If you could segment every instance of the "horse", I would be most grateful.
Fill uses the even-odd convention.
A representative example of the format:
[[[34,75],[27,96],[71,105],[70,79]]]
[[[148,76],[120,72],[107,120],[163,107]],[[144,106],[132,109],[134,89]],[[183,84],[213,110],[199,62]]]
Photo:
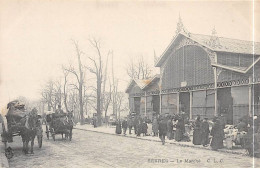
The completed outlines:
[[[20,134],[22,138],[23,146],[23,152],[28,155],[29,147],[28,145],[31,140],[31,146],[30,150],[31,154],[35,153],[33,152],[34,140],[37,134],[37,123],[38,119],[37,115],[37,111],[38,110],[34,109],[26,116],[26,121],[24,125],[22,126],[20,130]]]
[[[66,116],[66,120],[65,120],[68,132],[65,133],[65,139],[68,139],[68,137],[71,142],[72,137],[72,131],[74,123],[73,119],[73,115],[72,112],[68,112],[68,114]]]

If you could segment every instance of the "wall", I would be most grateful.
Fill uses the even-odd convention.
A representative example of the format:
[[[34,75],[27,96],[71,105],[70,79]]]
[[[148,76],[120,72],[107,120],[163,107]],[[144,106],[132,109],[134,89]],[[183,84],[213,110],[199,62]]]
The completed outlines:
[[[198,115],[202,118],[206,117],[210,119],[211,119],[214,117],[215,107],[215,91],[213,90],[205,90],[201,91],[196,91],[192,92],[192,118],[195,119]]]
[[[230,53],[218,52],[217,55],[217,62],[220,64],[231,66],[235,66],[248,67],[253,63],[253,55],[239,54]]]
[[[162,89],[168,89],[181,87],[181,82],[187,82],[187,86],[206,84],[210,83],[214,83],[214,75],[210,60],[207,54],[201,47],[189,45],[190,46],[185,46],[181,48],[171,55],[167,61],[167,62],[164,67],[164,71],[162,77]]]

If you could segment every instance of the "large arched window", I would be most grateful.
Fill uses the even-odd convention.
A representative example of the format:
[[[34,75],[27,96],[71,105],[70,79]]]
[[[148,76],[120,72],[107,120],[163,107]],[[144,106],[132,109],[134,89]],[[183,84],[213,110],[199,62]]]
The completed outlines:
[[[214,81],[214,75],[210,60],[205,50],[198,46],[190,45],[189,46],[185,46],[181,48],[171,55],[167,61],[167,62],[164,69],[162,80],[162,89],[168,89],[181,87],[181,83],[185,86],[199,85],[204,84],[213,83]]]

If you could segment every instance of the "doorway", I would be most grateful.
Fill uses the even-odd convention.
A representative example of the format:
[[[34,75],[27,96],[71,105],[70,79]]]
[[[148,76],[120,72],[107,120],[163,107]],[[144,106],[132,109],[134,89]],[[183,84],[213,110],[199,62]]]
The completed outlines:
[[[153,95],[152,98],[152,106],[153,112],[156,112],[154,113],[159,114],[160,110],[160,96],[158,95]]]
[[[138,116],[140,113],[140,109],[141,97],[134,97],[134,111]]]
[[[222,88],[217,90],[218,109],[219,113],[220,114],[224,116],[226,124],[233,124],[233,99],[231,93],[231,88],[229,87],[227,88]]]
[[[179,97],[179,109],[180,113],[183,112],[187,115],[189,116],[190,114],[190,93],[188,92],[180,92]]]

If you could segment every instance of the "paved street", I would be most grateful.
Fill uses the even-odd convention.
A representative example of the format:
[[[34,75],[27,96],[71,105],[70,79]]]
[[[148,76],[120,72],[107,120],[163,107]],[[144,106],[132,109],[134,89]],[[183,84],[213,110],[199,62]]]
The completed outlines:
[[[34,154],[23,155],[22,150],[22,143],[20,137],[16,137],[13,143],[9,144],[14,150],[14,157],[9,160],[10,167],[41,167],[119,167],[252,167],[253,159],[249,157],[239,155],[222,153],[218,152],[200,149],[196,149],[188,147],[182,147],[171,144],[167,144],[163,146],[159,143],[145,140],[123,137],[114,135],[110,135],[73,129],[73,141],[62,140],[60,135],[56,136],[57,141],[47,140],[45,135],[42,149],[39,149],[36,141]],[[260,160],[256,158],[255,162],[259,168]]]

